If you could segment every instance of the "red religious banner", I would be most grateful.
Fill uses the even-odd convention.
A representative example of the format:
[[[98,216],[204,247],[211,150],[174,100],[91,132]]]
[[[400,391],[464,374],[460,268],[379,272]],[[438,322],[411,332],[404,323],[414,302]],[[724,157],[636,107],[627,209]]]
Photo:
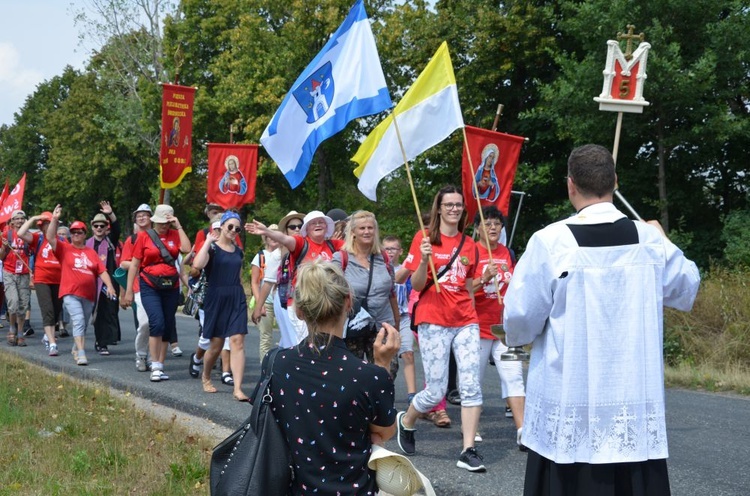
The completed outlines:
[[[238,208],[245,204],[254,202],[258,160],[258,144],[226,144],[208,143],[208,158],[207,199],[208,203],[215,203],[226,209]]]
[[[22,209],[25,186],[26,174],[24,173],[19,182],[7,196],[0,207],[0,223],[5,223],[10,219],[14,211]]]
[[[465,126],[467,143],[464,147],[462,166],[463,194],[465,199],[468,222],[472,222],[477,211],[477,204],[474,184],[476,184],[482,206],[494,205],[507,217],[509,208],[511,192],[521,148],[525,138],[469,126]],[[467,146],[471,154],[474,171],[473,176],[467,154]]]
[[[195,88],[168,84],[163,84],[162,117],[161,146],[160,153],[160,177],[161,187],[165,189],[177,187],[186,173],[191,172],[192,129],[193,105]]]

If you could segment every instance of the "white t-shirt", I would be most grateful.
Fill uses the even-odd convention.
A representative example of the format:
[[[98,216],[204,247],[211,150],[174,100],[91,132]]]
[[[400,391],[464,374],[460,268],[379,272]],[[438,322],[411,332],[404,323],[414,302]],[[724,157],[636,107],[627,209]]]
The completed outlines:
[[[277,274],[281,259],[281,250],[278,248],[272,251],[263,250],[265,261],[264,275],[262,281],[274,284],[276,283]],[[251,262],[251,266],[261,267],[259,254],[257,252]],[[265,302],[272,303],[273,301],[273,293],[271,292]]]

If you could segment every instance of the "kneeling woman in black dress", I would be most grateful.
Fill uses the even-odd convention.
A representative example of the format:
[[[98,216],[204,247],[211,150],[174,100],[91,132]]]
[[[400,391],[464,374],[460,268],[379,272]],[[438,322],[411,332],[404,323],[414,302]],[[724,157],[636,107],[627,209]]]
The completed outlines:
[[[381,444],[395,434],[394,384],[388,373],[389,363],[400,347],[399,332],[388,324],[383,324],[374,343],[374,363],[364,362],[349,351],[342,338],[344,323],[352,303],[351,290],[339,266],[326,261],[315,261],[304,264],[298,269],[294,300],[298,317],[307,323],[309,334],[307,340],[292,348],[281,350],[275,359],[271,389],[273,400],[271,408],[289,443],[295,470],[295,479],[292,494],[365,495],[378,494],[375,472],[368,469],[367,464],[373,443]]]
[[[229,338],[230,348],[230,366],[234,380],[234,398],[241,402],[249,399],[241,389],[245,362],[244,340],[247,333],[247,305],[246,296],[240,278],[242,266],[243,252],[235,243],[236,234],[240,232],[240,217],[236,212],[226,211],[221,218],[221,230],[217,235],[213,230],[206,235],[206,241],[194,258],[193,267],[199,270],[205,268],[207,275],[207,290],[204,302],[205,319],[202,331],[203,337],[210,340],[210,347],[205,354],[202,380],[204,392],[213,393],[217,391],[211,381],[210,374],[223,346],[225,338]]]

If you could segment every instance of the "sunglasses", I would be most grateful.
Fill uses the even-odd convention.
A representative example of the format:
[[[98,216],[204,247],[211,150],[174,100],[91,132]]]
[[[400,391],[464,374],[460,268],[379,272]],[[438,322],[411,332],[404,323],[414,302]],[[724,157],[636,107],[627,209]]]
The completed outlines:
[[[83,230],[71,230],[70,233],[72,235],[83,234],[86,232]]]
[[[107,227],[107,225],[105,224],[95,224],[91,226],[96,229],[102,229]]]
[[[299,230],[302,228],[303,224],[288,224],[286,229]]]
[[[242,227],[239,225],[227,225],[227,230],[230,232],[234,232],[232,231],[239,233],[242,231]]]

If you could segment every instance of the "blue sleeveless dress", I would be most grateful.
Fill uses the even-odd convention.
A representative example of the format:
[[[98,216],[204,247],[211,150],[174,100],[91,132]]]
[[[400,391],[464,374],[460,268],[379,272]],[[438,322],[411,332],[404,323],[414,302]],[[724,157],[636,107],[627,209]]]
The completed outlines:
[[[205,314],[203,329],[203,336],[208,339],[213,338],[224,338],[238,334],[247,334],[248,330],[247,305],[246,296],[240,280],[240,274],[242,267],[243,251],[237,247],[230,253],[215,245],[209,251],[210,260],[206,267],[208,285],[203,307]]]

